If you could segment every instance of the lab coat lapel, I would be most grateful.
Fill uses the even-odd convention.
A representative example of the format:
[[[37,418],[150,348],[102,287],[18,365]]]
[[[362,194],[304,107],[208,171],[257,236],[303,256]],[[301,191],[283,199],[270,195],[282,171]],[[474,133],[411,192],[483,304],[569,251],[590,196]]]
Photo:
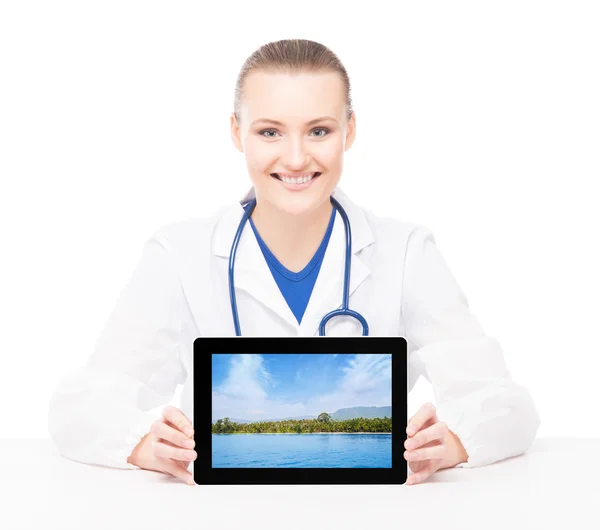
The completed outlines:
[[[245,226],[240,238],[236,255],[234,271],[234,278],[241,331],[244,336],[244,317],[240,302],[239,291],[244,291],[271,310],[293,328],[294,332],[301,336],[309,336],[318,335],[320,323],[324,315],[342,305],[345,255],[345,231],[342,217],[337,211],[333,229],[316,282],[300,325],[289,307],[274,278],[261,250],[249,221]],[[350,296],[370,273],[370,268],[355,254],[374,241],[373,236],[363,212],[349,200],[339,187],[334,190],[333,197],[337,199],[345,210],[350,221],[352,240],[350,285],[349,290]],[[228,260],[233,240],[244,211],[241,203],[236,203],[225,214],[218,226],[215,238],[214,253]],[[245,194],[242,203],[255,197],[254,188]]]

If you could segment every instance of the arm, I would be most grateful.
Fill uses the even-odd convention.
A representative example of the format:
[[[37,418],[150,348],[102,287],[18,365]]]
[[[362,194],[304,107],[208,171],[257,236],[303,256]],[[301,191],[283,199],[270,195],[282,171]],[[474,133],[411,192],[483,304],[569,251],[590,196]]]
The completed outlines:
[[[133,469],[138,467],[128,462],[128,457],[143,437],[149,432],[152,422],[160,417],[159,406],[167,403],[172,397],[178,384],[184,382],[186,374],[179,358],[179,346],[182,340],[192,341],[192,337],[184,336],[182,315],[184,297],[177,273],[171,263],[163,241],[155,235],[145,245],[142,256],[107,323],[86,365],[61,380],[50,400],[49,413],[49,431],[61,455],[77,461]]]
[[[469,309],[467,300],[450,271],[437,247],[432,232],[423,226],[414,230],[409,239],[405,261],[402,308],[412,370],[420,370],[432,385],[440,420],[445,422],[457,438],[449,440],[456,453],[454,460],[446,462],[447,466],[472,467],[484,465],[523,453],[530,447],[540,423],[539,416],[528,390],[513,381],[505,365],[502,350],[497,340],[486,335]],[[466,454],[468,461],[461,461]]]

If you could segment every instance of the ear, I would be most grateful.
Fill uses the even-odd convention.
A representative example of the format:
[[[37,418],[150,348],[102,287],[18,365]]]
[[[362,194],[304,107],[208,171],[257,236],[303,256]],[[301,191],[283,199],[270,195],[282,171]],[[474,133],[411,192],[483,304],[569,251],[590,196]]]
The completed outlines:
[[[356,135],[356,121],[355,112],[353,111],[352,115],[347,125],[345,151],[351,147],[354,142]]]
[[[239,125],[236,120],[233,111],[230,117],[231,137],[234,144],[237,149],[241,152],[243,152],[243,147],[240,134],[240,129]]]

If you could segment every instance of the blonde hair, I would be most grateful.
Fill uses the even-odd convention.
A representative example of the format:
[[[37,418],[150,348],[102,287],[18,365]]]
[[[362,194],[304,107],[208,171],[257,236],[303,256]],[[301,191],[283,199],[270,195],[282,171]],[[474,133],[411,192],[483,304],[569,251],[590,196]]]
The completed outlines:
[[[314,41],[301,39],[287,39],[268,43],[260,47],[247,58],[238,75],[235,89],[234,104],[234,114],[236,121],[240,123],[240,116],[239,112],[243,94],[244,84],[247,76],[254,71],[261,71],[277,73],[326,72],[337,72],[342,80],[345,93],[346,117],[349,121],[353,114],[349,76],[345,68],[335,53],[325,46]]]

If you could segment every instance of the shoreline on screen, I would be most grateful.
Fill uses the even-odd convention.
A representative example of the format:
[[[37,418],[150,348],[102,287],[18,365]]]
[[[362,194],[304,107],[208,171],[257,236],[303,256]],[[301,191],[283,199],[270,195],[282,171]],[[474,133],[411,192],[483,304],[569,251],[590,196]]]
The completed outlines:
[[[369,434],[373,435],[382,434],[392,434],[392,432],[324,432],[302,433],[259,433],[233,432],[231,433],[211,433],[214,435],[230,435],[234,434],[251,435],[274,435],[272,434],[281,435],[286,435],[293,434],[291,435],[318,434]]]

